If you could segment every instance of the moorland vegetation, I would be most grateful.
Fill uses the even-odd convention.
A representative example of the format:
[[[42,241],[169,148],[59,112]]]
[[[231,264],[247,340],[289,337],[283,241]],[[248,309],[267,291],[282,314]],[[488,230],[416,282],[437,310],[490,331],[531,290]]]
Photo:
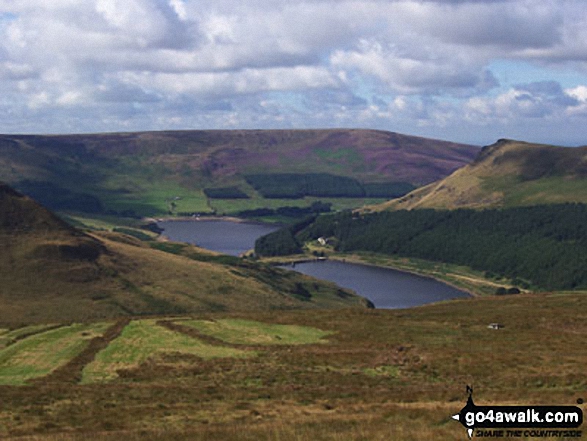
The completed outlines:
[[[357,191],[326,192],[331,197],[323,202],[333,204],[334,208],[355,208],[367,203],[383,202],[387,198],[401,194],[418,185],[444,177],[472,160],[478,152],[478,147],[381,131],[332,129],[328,130],[239,130],[152,132],[43,136],[37,135],[0,135],[0,179],[54,210],[129,217],[204,214],[236,214],[243,211],[263,208],[274,209],[292,205],[291,192],[284,192],[285,199],[265,198],[266,186],[256,190],[247,177],[269,175],[268,180],[284,174],[298,181],[298,187],[308,181],[307,175],[314,176],[320,185],[332,180],[354,182]],[[311,194],[320,189],[313,185],[311,190],[295,201],[295,206],[305,208],[317,201]]]

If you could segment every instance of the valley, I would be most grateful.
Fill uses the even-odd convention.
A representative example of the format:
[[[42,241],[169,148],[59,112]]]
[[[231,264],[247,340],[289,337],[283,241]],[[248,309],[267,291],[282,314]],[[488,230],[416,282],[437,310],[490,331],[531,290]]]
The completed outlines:
[[[573,441],[587,437],[587,6],[583,0],[289,0],[285,1],[185,0],[0,0],[0,441]]]
[[[83,231],[71,226],[32,200],[4,185],[0,185],[0,243],[3,251],[0,255],[0,300],[3,306],[0,310],[0,322],[9,324],[60,322],[72,320],[99,320],[105,318],[154,314],[242,310],[326,307],[366,306],[366,302],[354,295],[340,291],[338,287],[251,261],[242,261],[237,258],[228,259],[224,256],[186,245],[145,242],[125,234],[106,231]]]
[[[119,134],[5,138],[0,149],[0,177],[57,205],[58,215],[4,183],[0,190],[0,438],[11,440],[220,440],[382,440],[459,439],[467,434],[451,417],[465,405],[467,384],[474,386],[476,404],[576,404],[585,399],[584,351],[586,312],[583,148],[564,150],[505,140],[483,149],[430,143],[411,168],[407,162],[388,165],[381,158],[397,161],[392,149],[418,151],[420,139],[374,131],[221,132]],[[368,301],[332,283],[273,267],[276,262],[325,256],[330,260],[367,263],[431,276],[477,295],[402,309],[373,309]],[[216,210],[216,214],[249,212],[252,217],[278,222],[276,231],[258,240],[254,256],[225,255],[185,243],[162,240],[154,220],[184,216],[192,220]],[[382,204],[367,191],[395,191],[399,182],[423,186]],[[322,157],[313,164],[274,159],[279,149]],[[385,137],[388,143],[372,170],[359,165],[357,154],[372,155]],[[247,153],[222,149],[240,138]],[[253,168],[248,161],[263,163],[263,170]],[[351,139],[357,147],[339,147]]]

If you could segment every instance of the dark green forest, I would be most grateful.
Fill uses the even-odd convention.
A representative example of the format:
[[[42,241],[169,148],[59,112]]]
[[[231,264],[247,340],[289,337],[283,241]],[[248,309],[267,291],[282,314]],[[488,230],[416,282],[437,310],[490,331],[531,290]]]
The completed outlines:
[[[255,243],[255,254],[267,257],[276,256],[281,256],[302,253],[302,245],[296,237],[299,234],[304,234],[306,229],[316,220],[317,215],[313,215],[293,224],[280,229],[267,235],[258,238]]]
[[[265,208],[261,208],[249,210],[243,210],[238,212],[237,215],[244,218],[250,218],[270,216],[280,216],[294,218],[304,218],[313,214],[326,213],[330,212],[332,204],[330,203],[324,203],[321,201],[317,201],[312,203],[309,207],[283,206],[276,209]]]
[[[90,213],[100,213],[104,212],[104,207],[100,199],[91,194],[74,192],[49,182],[24,180],[16,184],[15,188],[19,191],[31,197],[48,208],[54,210],[72,210]]]
[[[204,188],[205,195],[209,198],[216,199],[247,199],[250,197],[235,185],[231,187]]]
[[[285,173],[283,174],[258,174],[245,176],[246,181],[265,198],[290,199],[299,199],[307,196],[324,197],[344,197],[353,198],[370,197],[393,198],[401,196],[416,188],[407,182],[390,182],[362,184],[353,178],[322,173]]]
[[[272,234],[274,241],[263,238],[256,243],[256,252],[261,255],[274,255],[278,252],[299,249],[304,242],[322,237],[331,237],[336,250],[343,252],[366,251],[464,265],[477,270],[486,271],[488,275],[497,275],[513,279],[517,286],[551,290],[587,288],[587,204],[562,204],[502,209],[490,209],[479,211],[464,209],[446,211],[422,210],[385,212],[362,215],[349,212],[321,216],[303,228],[281,230]]]

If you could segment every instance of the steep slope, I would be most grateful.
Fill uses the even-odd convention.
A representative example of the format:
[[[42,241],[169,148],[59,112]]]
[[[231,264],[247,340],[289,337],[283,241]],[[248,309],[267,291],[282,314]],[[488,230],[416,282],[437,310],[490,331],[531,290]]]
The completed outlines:
[[[206,255],[208,262],[155,250],[135,239],[118,234],[89,235],[70,226],[29,198],[20,194],[4,184],[0,184],[0,323],[20,323],[96,319],[126,315],[267,309],[360,306],[367,305],[363,300],[332,285],[301,277],[294,273],[253,264],[234,262],[220,263]],[[195,257],[201,257],[194,248]]]
[[[363,183],[402,182],[420,185],[442,178],[471,161],[479,151],[478,147],[381,131],[332,129],[328,130],[256,130],[155,132],[53,136],[0,136],[0,178],[24,192],[58,209],[80,208],[88,212],[108,210],[120,212],[130,210],[142,215],[154,215],[167,212],[173,200],[178,212],[211,210],[209,201],[201,191],[206,188],[236,187],[253,198],[262,199],[245,180],[245,175],[263,173],[328,173],[333,175],[351,177]],[[261,203],[246,207],[266,206]]]
[[[33,285],[38,283],[42,285],[48,281],[42,281],[42,275],[63,276],[71,280],[76,280],[78,274],[83,279],[92,279],[96,263],[106,253],[106,249],[100,241],[73,228],[31,199],[22,195],[4,184],[0,183],[0,242],[2,250],[2,277],[7,278],[18,278],[25,265],[30,276],[25,279],[27,284]],[[2,283],[2,290],[6,290],[6,285]],[[51,266],[45,265],[51,261]]]
[[[587,147],[569,148],[527,143],[519,141],[500,140],[495,144],[483,148],[474,162],[461,168],[446,178],[418,189],[402,197],[372,208],[372,210],[429,208],[444,209],[524,206],[531,205],[571,202],[587,203]]]

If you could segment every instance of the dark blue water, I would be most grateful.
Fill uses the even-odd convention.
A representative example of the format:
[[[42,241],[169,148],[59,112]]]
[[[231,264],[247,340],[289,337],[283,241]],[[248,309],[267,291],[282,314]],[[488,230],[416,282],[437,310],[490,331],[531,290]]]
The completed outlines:
[[[279,226],[268,224],[241,222],[234,222],[222,220],[201,220],[177,221],[164,221],[158,222],[159,227],[164,229],[163,235],[173,241],[182,242],[193,244],[206,249],[230,255],[237,256],[254,248],[255,240],[280,228]]]
[[[336,261],[322,261],[295,264],[295,267],[283,266],[320,279],[331,281],[344,288],[352,289],[360,295],[372,301],[376,308],[406,308],[461,297],[467,297],[468,294],[436,280],[391,269]],[[163,235],[174,241],[190,243],[211,250],[236,256],[252,249],[257,238],[276,230],[278,226],[268,224],[231,222],[222,220],[162,221],[157,224],[165,230]]]
[[[298,263],[291,269],[320,279],[332,281],[342,287],[352,289],[360,295],[369,299],[378,308],[406,308],[461,297],[468,297],[469,294],[433,279],[391,269],[336,261],[318,261],[316,262]]]

